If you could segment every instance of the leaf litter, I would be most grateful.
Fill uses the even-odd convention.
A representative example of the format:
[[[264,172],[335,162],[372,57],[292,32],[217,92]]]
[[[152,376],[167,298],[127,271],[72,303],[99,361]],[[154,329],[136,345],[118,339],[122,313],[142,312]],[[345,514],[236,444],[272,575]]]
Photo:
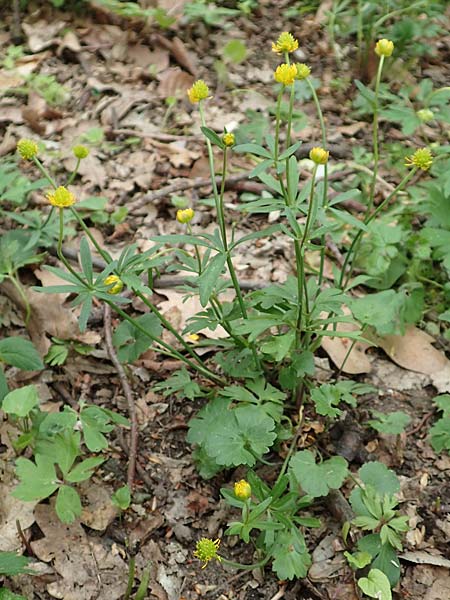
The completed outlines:
[[[13,73],[0,69],[2,88],[22,85],[26,76],[40,68],[51,73],[66,72],[80,105],[51,112],[47,104],[30,93],[27,105],[2,104],[8,108],[2,116],[17,138],[40,129],[48,136],[62,133],[61,148],[96,126],[107,135],[105,142],[92,144],[90,160],[82,164],[83,193],[107,195],[115,204],[118,190],[125,191],[125,206],[137,189],[158,188],[161,182],[183,174],[203,158],[201,145],[152,140],[166,109],[162,100],[172,95],[178,99],[178,122],[198,133],[198,121],[187,112],[183,95],[204,62],[179,20],[175,26],[176,36],[157,35],[153,40],[116,24],[98,24],[86,18],[73,23],[73,31],[62,33],[71,22],[66,13],[64,19],[25,19],[23,25],[29,49],[35,54],[18,60]],[[152,560],[152,596],[179,600],[186,587],[190,598],[196,598],[215,586],[198,584],[199,571],[189,566],[191,547],[185,527],[201,534],[207,517],[215,534],[229,517],[217,503],[216,492],[195,476],[181,432],[166,432],[179,408],[172,399],[146,414],[147,404],[141,406],[142,452],[156,490],[143,488],[161,510],[150,516],[147,531],[140,534],[142,545],[138,566],[142,569]],[[58,578],[45,586],[52,598],[121,598],[127,578],[127,565],[121,548],[106,534],[99,538],[89,530],[105,531],[116,515],[106,500],[109,490],[102,482],[85,491],[84,529],[80,524],[62,527],[50,505],[27,506],[0,504],[3,517],[0,533],[10,547],[17,547],[18,539],[12,523],[17,517],[26,531],[36,522],[43,538],[30,541],[37,558],[50,564]],[[358,342],[348,356],[343,372],[362,375],[381,389],[394,391],[389,402],[406,411],[409,403],[429,410],[431,397],[422,390],[432,382],[439,392],[450,391],[449,362],[444,353],[433,346],[434,338],[415,328],[409,328],[404,336],[377,337],[377,344],[398,366],[380,357],[379,352]],[[401,585],[412,598],[434,600],[449,598],[450,588],[446,559],[428,551],[427,540],[416,538],[418,550],[404,553],[404,561],[421,565],[409,568]],[[47,299],[26,287],[33,305],[35,340],[44,355],[49,336],[80,340],[75,313],[60,295]],[[278,256],[274,258],[270,248],[257,260],[242,260],[240,275],[254,274],[264,281],[283,281],[290,272],[292,256],[278,257],[283,251],[274,241]],[[111,388],[111,371],[93,367],[98,360],[88,357],[70,366],[72,381],[76,381],[77,391],[88,396]],[[245,119],[244,110],[260,109],[267,95],[247,92],[242,106],[231,99],[211,108],[210,121],[219,132],[224,125]],[[160,290],[167,299],[159,304],[163,311],[181,325],[197,308],[181,302],[180,292]],[[121,126],[135,128],[149,138],[136,155],[121,146],[123,136],[115,139],[113,131]],[[164,204],[150,208],[150,225],[137,217],[133,224],[134,230],[146,229],[146,238],[161,227],[174,228],[171,222],[161,225],[162,218],[167,218],[168,207]],[[419,458],[409,457],[409,472],[430,471],[435,481],[441,477],[429,463],[434,458],[422,436],[418,447]],[[325,338],[322,346],[339,369],[352,342],[343,338]],[[245,73],[251,81],[265,85],[272,79],[272,66],[257,58]],[[323,537],[330,556],[319,556],[320,543],[316,550],[317,565],[328,560],[332,563],[329,574],[342,563],[339,547],[329,549],[336,537]],[[353,596],[352,585],[326,583],[331,597]],[[339,133],[352,138],[362,131],[365,124],[350,122]],[[270,39],[275,23],[267,20],[261,38]],[[120,146],[113,168],[107,158],[116,142]],[[168,3],[173,15],[180,15],[184,2]],[[194,411],[191,406],[181,408],[186,422]],[[67,52],[79,57],[79,62],[66,62]],[[434,493],[424,489],[423,506]],[[238,78],[242,69],[235,65],[229,68]],[[65,157],[64,166],[69,172],[74,162]],[[216,573],[217,585],[227,578]],[[35,269],[34,274],[44,282],[45,276]],[[89,372],[96,374],[95,383],[86,376]],[[202,581],[214,581],[214,573]],[[262,589],[270,590],[270,583],[265,582]],[[255,36],[255,51],[261,39]],[[92,344],[101,341],[98,332]],[[448,537],[444,520],[440,525]],[[258,590],[257,578],[251,580]],[[236,589],[236,597],[245,597]],[[268,15],[263,2],[263,15]]]

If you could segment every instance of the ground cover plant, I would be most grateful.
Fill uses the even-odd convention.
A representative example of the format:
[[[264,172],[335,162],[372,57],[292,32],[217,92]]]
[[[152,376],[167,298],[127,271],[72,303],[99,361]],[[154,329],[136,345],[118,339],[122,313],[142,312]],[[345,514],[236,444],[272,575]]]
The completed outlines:
[[[80,539],[86,534],[79,524],[96,529],[89,491],[100,482],[109,482],[101,511],[107,524],[124,523],[120,551],[107,556],[118,580],[93,591],[89,571],[83,570],[80,584],[56,558],[57,571],[70,580],[69,593],[143,599],[146,594],[196,598],[209,590],[194,587],[184,591],[154,566],[164,562],[143,532],[135,533],[133,513],[140,516],[164,551],[172,536],[189,542],[189,553],[179,549],[174,565],[185,565],[198,577],[215,577],[210,563],[261,574],[260,598],[274,597],[273,583],[281,580],[276,597],[287,595],[301,580],[311,599],[341,594],[386,599],[415,585],[400,576],[405,543],[421,548],[425,535],[406,502],[402,455],[408,437],[421,430],[434,458],[450,448],[448,358],[430,343],[430,333],[448,342],[448,169],[450,154],[445,138],[450,94],[447,87],[424,77],[418,86],[395,86],[387,76],[396,58],[397,44],[384,37],[372,40],[373,82],[356,80],[352,113],[369,126],[368,147],[343,150],[332,141],[315,68],[297,59],[302,46],[294,34],[284,30],[274,40],[265,40],[275,101],[263,116],[249,110],[238,125],[212,126],[216,97],[210,73],[190,80],[183,91],[198,128],[193,140],[205,153],[200,184],[211,191],[200,202],[175,194],[190,188],[174,184],[152,196],[174,194],[167,209],[175,226],[114,247],[104,241],[96,227],[126,238],[129,214],[145,205],[141,198],[106,212],[108,201],[100,192],[80,199],[82,180],[100,168],[99,155],[113,163],[122,146],[91,124],[76,136],[70,134],[63,159],[41,134],[21,135],[16,152],[0,169],[3,206],[0,264],[3,290],[21,309],[22,336],[11,332],[0,341],[0,402],[5,431],[7,497],[19,500],[49,539],[52,523]],[[141,459],[144,403],[132,397],[142,375],[146,394],[161,400],[152,418],[171,403],[167,432],[180,427],[190,448],[198,485],[216,487],[214,501],[224,512],[219,526],[197,524],[195,536],[170,516],[155,518],[158,500]],[[423,360],[436,390],[433,407],[417,425],[417,414],[374,400],[381,383],[358,377],[379,347],[406,369]],[[77,393],[60,392],[64,401],[55,407],[41,387],[52,372],[108,357],[124,391],[121,406],[93,394],[91,377],[75,377]],[[15,591],[33,594],[42,583],[28,561],[12,551],[22,548],[29,557],[43,555],[37,540],[28,541],[19,518],[10,545],[0,547],[0,572],[13,578],[0,590],[4,597],[16,598]],[[247,285],[240,266],[241,256],[277,242],[290,259],[283,277]],[[332,528],[340,579],[337,587],[317,580],[319,540]],[[59,299],[61,313],[71,315],[71,335],[52,327],[44,343],[35,333],[41,306]],[[179,310],[195,302],[182,327],[160,305],[157,294],[164,280],[179,288]],[[106,354],[98,354],[99,339],[89,334],[100,313],[105,325]],[[387,122],[414,140],[391,143],[383,133]],[[228,191],[233,181],[243,184],[241,197],[230,203]],[[131,129],[125,129],[130,156],[139,151]],[[123,451],[128,455],[128,466],[118,474],[114,463]],[[344,433],[355,435],[361,452],[340,441]],[[55,579],[45,589],[53,598],[64,593]],[[191,503],[201,516],[202,494],[191,492]],[[336,366],[321,376],[325,351]],[[175,92],[163,118],[165,126],[172,117],[167,110],[181,101]],[[177,142],[184,137],[163,131],[160,140]],[[253,226],[243,234],[237,223],[251,218]],[[351,168],[345,177],[335,177],[344,161]],[[437,495],[432,510],[442,517],[442,501]],[[396,457],[389,459],[376,439],[381,439]],[[235,64],[246,68],[241,46]],[[163,538],[161,530],[165,517],[171,525]],[[153,464],[161,465],[162,454],[152,453]],[[409,561],[420,562],[419,553],[410,552]],[[206,227],[200,216],[207,211],[211,219]],[[297,139],[307,122],[308,138]],[[39,199],[34,209],[28,205],[32,194]],[[428,434],[426,422],[438,412]],[[361,416],[357,428],[350,415]],[[143,516],[154,514],[152,526]],[[28,592],[19,586],[28,580]]]

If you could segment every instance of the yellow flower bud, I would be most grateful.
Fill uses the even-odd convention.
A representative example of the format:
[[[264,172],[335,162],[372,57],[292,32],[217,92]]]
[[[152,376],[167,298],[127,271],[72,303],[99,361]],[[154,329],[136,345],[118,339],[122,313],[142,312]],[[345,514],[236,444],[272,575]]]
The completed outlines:
[[[213,540],[208,538],[201,538],[196,544],[196,549],[193,554],[197,558],[204,563],[201,568],[205,568],[210,561],[214,559],[218,560],[220,562],[222,558],[218,555],[218,551],[220,544],[220,539]]]
[[[293,37],[291,33],[287,32],[282,32],[279,37],[276,43],[272,43],[272,51],[278,53],[282,53],[286,52],[290,53],[295,51],[298,47],[298,40]]]
[[[222,136],[222,140],[225,145],[225,146],[230,147],[234,145],[235,143],[235,135],[232,133],[226,133]]]
[[[190,334],[188,336],[189,341],[190,341],[194,343],[198,341],[199,341],[200,337],[198,334],[194,333]]]
[[[209,97],[210,93],[209,87],[207,85],[202,79],[196,81],[193,85],[187,92],[188,97],[191,103],[197,103]]]
[[[234,493],[237,498],[244,501],[250,498],[251,496],[251,487],[249,483],[245,480],[243,479],[234,484]]]
[[[190,222],[193,218],[195,214],[193,209],[191,208],[188,208],[184,209],[179,209],[176,214],[176,218],[178,222],[182,224],[186,224]]]
[[[89,150],[86,146],[82,145],[77,145],[72,148],[72,151],[75,157],[80,160],[86,158],[89,154]]]
[[[405,166],[410,167],[416,167],[426,172],[432,165],[433,161],[433,157],[430,150],[427,148],[423,148],[421,149],[417,149],[414,154],[406,158]]]
[[[309,153],[309,157],[315,164],[319,165],[323,165],[327,163],[329,156],[329,151],[327,151],[320,147],[313,147]]]
[[[110,275],[104,279],[103,283],[108,286],[112,286],[106,291],[110,294],[114,295],[119,294],[122,290],[124,285],[122,281],[117,275],[113,274]]]
[[[282,84],[286,86],[293,84],[295,79],[297,75],[297,69],[295,65],[281,64],[277,68],[274,74],[274,77],[277,82]]]
[[[17,149],[21,157],[25,160],[32,160],[38,153],[38,146],[36,142],[30,139],[21,139],[17,144]]]
[[[309,66],[303,63],[296,63],[295,66],[297,70],[296,79],[302,80],[307,78],[310,74],[311,70]]]
[[[59,208],[63,208],[68,207],[74,204],[76,200],[75,195],[71,192],[64,186],[60,186],[52,191],[47,193],[47,198],[50,204],[54,206]]]
[[[423,123],[426,123],[434,119],[434,115],[433,111],[427,108],[419,110],[416,114],[417,116]]]
[[[380,39],[377,43],[375,47],[375,53],[380,57],[382,56],[389,57],[393,54],[394,46],[393,42],[387,39]]]

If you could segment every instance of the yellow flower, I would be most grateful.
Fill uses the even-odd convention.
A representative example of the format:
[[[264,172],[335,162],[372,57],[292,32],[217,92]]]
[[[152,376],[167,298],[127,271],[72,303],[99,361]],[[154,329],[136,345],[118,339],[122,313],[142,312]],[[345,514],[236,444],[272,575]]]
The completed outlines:
[[[243,479],[234,483],[234,493],[237,498],[241,500],[246,500],[251,497],[251,487],[249,483],[245,480]]]
[[[193,342],[194,343],[200,340],[200,336],[198,334],[194,333],[190,334],[188,336],[189,341]]]
[[[416,167],[426,172],[431,166],[433,162],[433,157],[430,150],[427,148],[422,148],[415,151],[414,154],[406,158],[405,166],[410,167]]]
[[[204,568],[207,566],[208,562],[214,559],[218,560],[220,562],[222,558],[218,555],[218,551],[220,544],[220,539],[213,540],[208,538],[201,538],[196,544],[196,549],[193,554],[197,558],[204,563],[201,568]]]
[[[282,53],[286,52],[291,53],[298,49],[298,40],[293,37],[291,33],[287,32],[282,32],[279,37],[276,43],[272,43],[272,51],[278,53]]]
[[[416,113],[417,117],[424,123],[426,123],[434,119],[434,115],[433,111],[427,108],[423,108],[425,109],[418,110]]]
[[[375,47],[375,53],[380,57],[382,56],[389,57],[393,54],[394,46],[393,42],[387,39],[380,39],[377,43]]]
[[[282,84],[286,86],[293,84],[295,79],[297,75],[297,69],[295,65],[290,65],[285,63],[278,66],[274,74],[274,77],[277,82]]]
[[[117,275],[112,274],[110,275],[104,279],[103,283],[108,286],[112,286],[106,291],[110,294],[114,294],[113,295],[119,294],[122,290],[124,285],[122,281]]]
[[[307,78],[310,74],[311,70],[309,66],[303,63],[296,63],[295,66],[297,70],[296,79],[302,80]]]
[[[209,87],[207,85],[202,79],[196,81],[193,85],[187,92],[187,94],[191,103],[197,103],[209,97],[210,93]]]
[[[309,157],[315,164],[319,165],[323,165],[327,163],[329,156],[329,151],[327,151],[320,147],[313,147],[309,153]]]
[[[75,203],[76,199],[74,194],[70,192],[65,186],[60,186],[55,190],[47,193],[47,198],[50,203],[54,206],[61,208],[69,207]]]
[[[17,149],[21,157],[26,160],[32,160],[38,153],[38,146],[36,142],[32,140],[28,139],[21,139],[17,144]]]
[[[190,222],[193,218],[195,214],[193,209],[191,208],[187,208],[185,209],[181,209],[177,210],[176,217],[177,221],[182,224],[186,224]]]
[[[225,146],[230,147],[234,145],[235,143],[235,136],[233,133],[229,133],[227,132],[222,136],[222,140],[225,145]]]
[[[72,151],[75,157],[80,160],[86,158],[89,154],[89,150],[86,146],[82,145],[77,145],[72,148]]]

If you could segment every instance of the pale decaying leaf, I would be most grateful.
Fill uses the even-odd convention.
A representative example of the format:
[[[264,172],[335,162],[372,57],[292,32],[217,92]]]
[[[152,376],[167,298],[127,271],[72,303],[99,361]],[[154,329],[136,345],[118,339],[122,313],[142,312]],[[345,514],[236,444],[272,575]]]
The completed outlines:
[[[80,518],[81,522],[91,528],[98,531],[104,531],[110,523],[112,523],[118,514],[118,510],[111,502],[111,491],[105,487],[97,484],[90,483],[84,486],[83,491],[88,504],[84,507]]]
[[[55,44],[59,44],[60,42],[58,35],[63,28],[67,26],[66,21],[57,21],[49,22],[46,20],[42,19],[33,23],[22,22],[22,27],[28,39],[28,46],[32,53],[39,52]]]
[[[22,545],[22,541],[18,532],[17,521],[20,525],[23,532],[35,522],[34,509],[37,502],[25,502],[12,497],[10,487],[4,483],[0,483],[0,551],[16,551],[21,549]]]
[[[382,348],[393,361],[402,367],[409,370],[424,374],[429,375],[437,390],[441,393],[450,391],[450,360],[446,358],[445,354],[433,346],[434,338],[425,332],[413,326],[409,326],[403,336],[396,335],[380,337],[376,336],[374,338],[375,343]]]
[[[33,550],[38,558],[45,562],[53,561],[54,570],[60,575],[60,579],[47,584],[47,591],[52,597],[67,600],[117,600],[123,596],[126,587],[128,566],[116,550],[102,544],[101,538],[87,536],[79,521],[69,525],[60,522],[57,516],[52,501],[51,505],[37,505],[35,512],[36,521],[44,536],[42,539],[31,542]]]
[[[158,76],[159,82],[157,90],[158,96],[165,99],[171,97],[175,97],[182,98],[186,97],[186,90],[190,88],[194,81],[193,76],[182,70],[178,67],[167,69]]]
[[[369,344],[357,341],[347,356],[353,342],[350,338],[332,337],[324,336],[322,340],[322,347],[327,353],[335,365],[345,373],[352,374],[369,373],[372,369],[372,364],[366,354],[366,350],[370,347]],[[358,326],[348,323],[338,323],[336,327],[337,331],[355,331],[359,329]],[[331,324],[326,328],[331,330],[333,326]]]

